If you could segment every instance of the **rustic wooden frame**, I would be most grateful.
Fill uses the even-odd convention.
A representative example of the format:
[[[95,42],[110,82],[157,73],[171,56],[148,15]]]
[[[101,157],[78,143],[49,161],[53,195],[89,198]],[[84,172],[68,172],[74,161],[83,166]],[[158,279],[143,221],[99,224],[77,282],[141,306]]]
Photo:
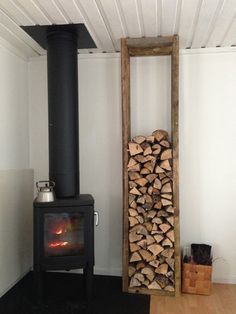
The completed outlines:
[[[180,245],[179,222],[179,155],[178,151],[179,141],[179,111],[178,107],[179,99],[179,39],[177,35],[174,36],[149,38],[125,38],[121,39],[121,78],[122,100],[122,130],[123,152],[123,292],[150,294],[177,295],[180,293],[181,280],[180,261]],[[130,57],[135,56],[161,56],[164,55],[171,55],[171,133],[173,148],[173,206],[176,208],[175,213],[175,225],[174,229],[175,235],[175,292],[150,290],[145,288],[129,288],[128,285],[128,258],[129,252],[128,229],[128,174],[127,170],[128,158],[128,153],[127,149],[131,136],[130,98]]]

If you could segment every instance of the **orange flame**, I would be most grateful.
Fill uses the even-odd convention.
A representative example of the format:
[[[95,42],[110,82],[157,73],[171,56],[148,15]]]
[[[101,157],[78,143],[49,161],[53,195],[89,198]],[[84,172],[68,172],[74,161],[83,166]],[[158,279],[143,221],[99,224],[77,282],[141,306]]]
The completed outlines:
[[[67,246],[69,243],[67,242],[53,242],[49,244],[49,246],[50,248],[61,247]]]

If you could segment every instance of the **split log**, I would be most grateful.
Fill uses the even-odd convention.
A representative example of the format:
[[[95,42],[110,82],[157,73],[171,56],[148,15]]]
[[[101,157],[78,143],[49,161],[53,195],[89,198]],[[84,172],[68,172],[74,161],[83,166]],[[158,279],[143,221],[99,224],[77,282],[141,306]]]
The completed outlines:
[[[136,268],[132,266],[129,266],[128,270],[129,276],[130,277],[132,277],[135,272],[136,272]]]
[[[147,191],[149,195],[152,195],[153,193],[153,187],[151,186],[149,186]]]
[[[163,185],[164,185],[172,180],[168,177],[165,177],[161,180],[162,184]]]
[[[159,209],[161,209],[162,205],[161,201],[158,201],[154,206],[154,208]]]
[[[136,155],[134,158],[137,162],[142,163],[144,163],[148,161],[147,158],[142,155]]]
[[[161,201],[163,206],[167,206],[172,205],[172,201],[162,198]]]
[[[165,160],[160,163],[160,168],[170,171],[172,169],[170,164],[169,160]]]
[[[163,235],[159,234],[155,235],[154,236],[156,243],[160,243],[164,238]]]
[[[141,225],[142,224],[144,223],[144,219],[143,216],[139,215],[135,217]]]
[[[129,172],[129,176],[130,180],[135,180],[141,178],[141,175],[137,172]]]
[[[169,213],[174,213],[175,209],[174,207],[170,206],[165,210]]]
[[[171,216],[167,218],[167,220],[173,227],[174,225],[174,218],[175,217]]]
[[[156,217],[152,219],[152,223],[154,223],[158,224],[158,225],[163,223],[162,219],[158,217]]]
[[[170,248],[166,249],[161,252],[161,255],[167,258],[171,258],[172,257],[174,253],[174,249]]]
[[[161,146],[158,144],[152,146],[153,152],[152,151],[153,155],[159,155],[161,151]]]
[[[138,195],[142,195],[139,190],[135,187],[132,189],[131,189],[129,193],[131,194]]]
[[[167,257],[166,262],[170,267],[173,271],[174,269],[174,267],[175,263],[174,258],[168,258]]]
[[[150,283],[151,282],[147,279],[143,282],[141,283],[147,287]]]
[[[136,196],[133,194],[129,194],[129,205],[135,200]]]
[[[155,173],[159,173],[158,174],[166,172],[162,169],[163,168],[157,165],[155,169]]]
[[[152,281],[151,284],[148,285],[148,289],[153,290],[161,290],[162,289],[160,285],[155,281]]]
[[[164,150],[161,154],[161,155],[160,159],[163,160],[171,159],[172,157],[172,149],[168,149]]]
[[[169,148],[170,147],[170,143],[166,140],[162,140],[161,142],[160,140],[160,145],[164,147]]]
[[[140,282],[144,282],[145,279],[143,274],[141,273],[134,273],[136,274],[132,277],[134,278],[140,281]]]
[[[139,198],[138,196],[137,203],[144,204],[145,203],[145,199],[144,196],[141,196]],[[141,193],[139,194],[141,195]]]
[[[162,246],[166,246],[173,247],[173,243],[167,238],[162,242]]]
[[[128,167],[128,171],[130,172],[134,171],[132,172],[139,172],[141,170],[141,166],[140,163],[136,163],[136,164],[130,167]]]
[[[147,179],[149,183],[151,183],[157,178],[157,174],[150,174],[146,176],[146,180]]]
[[[146,265],[146,263],[142,261],[140,262],[138,262],[136,266],[136,270],[138,270],[143,269]]]
[[[131,253],[138,251],[140,249],[140,245],[139,247],[136,243],[130,243],[130,252],[133,252]]]
[[[137,219],[134,217],[129,217],[130,228],[131,227],[132,227],[139,223]]]
[[[127,167],[129,168],[137,164],[137,161],[135,159],[131,158],[130,157]]]
[[[131,208],[136,209],[137,208],[137,204],[134,200],[130,205]]]
[[[142,175],[150,174],[150,170],[146,168],[142,168],[140,172],[141,176]]]
[[[155,269],[155,272],[159,274],[163,274],[163,275],[167,274],[168,270],[168,264],[164,264],[166,263],[162,264]]]
[[[161,193],[171,193],[172,192],[172,188],[170,183],[166,183],[166,184],[162,186]],[[138,180],[134,181],[137,182],[137,181]]]
[[[161,245],[157,244],[153,244],[148,246],[148,250],[153,253],[154,256],[156,256],[164,250],[164,249]]]
[[[159,228],[165,233],[172,227],[168,224],[166,223],[162,223],[164,224],[159,225]]]
[[[153,172],[155,165],[155,161],[148,161],[150,162],[146,162],[144,165],[144,167],[150,171],[150,173],[154,173]]]
[[[135,287],[141,286],[141,285],[140,281],[136,278],[132,277],[130,281],[130,285],[129,283],[130,288]]]
[[[153,236],[149,235],[146,236],[147,245],[149,245],[155,243],[155,240]]]
[[[147,235],[148,233],[148,232],[146,228],[143,224],[137,224],[139,225],[135,225],[130,231],[130,232],[134,232],[138,234]]]
[[[158,210],[157,216],[160,217],[168,217],[169,216],[167,212],[164,210],[160,210],[159,212]]]
[[[141,234],[136,234],[136,232],[130,232],[129,235],[129,240],[131,243],[136,242],[142,239],[143,237],[143,235]]]
[[[159,130],[154,131],[152,134],[158,142],[159,142],[164,139],[167,139],[168,137],[168,132],[167,132],[164,130],[159,129]]]
[[[159,190],[162,188],[162,184],[160,180],[157,178],[156,178],[154,182],[153,187]]]
[[[140,240],[138,243],[137,241],[137,245],[143,248],[144,249],[148,248],[147,247],[147,243],[146,239],[144,239]]]
[[[150,210],[147,215],[147,218],[151,218],[151,219],[155,217],[157,213],[156,210]]]
[[[152,197],[150,195],[146,194],[144,196],[146,204],[147,203],[152,203]]]
[[[146,212],[144,208],[140,206],[138,206],[137,209],[138,213],[143,215],[144,216]]]
[[[133,217],[138,215],[138,213],[135,209],[131,208],[129,208],[129,214],[132,218]]]
[[[157,274],[156,276],[156,280],[157,282],[161,287],[163,289],[168,285],[170,284],[169,280],[166,276],[161,274]]]
[[[166,233],[166,234],[169,239],[170,239],[173,243],[175,239],[174,230],[172,230]]]
[[[172,194],[161,194],[161,198],[166,198],[164,199],[172,200]]]
[[[150,232],[151,232],[153,228],[153,224],[149,222],[145,222],[144,225],[149,233]]]
[[[139,144],[143,143],[146,139],[146,137],[144,136],[137,136],[133,138],[133,141],[138,144]]]
[[[152,149],[150,145],[149,147],[148,147],[144,150],[143,155],[146,156],[152,154]]]
[[[139,184],[138,185],[143,187],[144,186],[148,183],[148,180],[145,178],[140,178],[136,180],[135,179],[135,183]]]
[[[147,191],[147,187],[143,186],[144,187],[139,188],[139,191],[143,194],[145,194]]]
[[[160,263],[159,260],[155,259],[157,260],[154,260],[150,262],[149,261],[149,265],[154,266],[152,267],[157,268],[158,267]]]
[[[152,254],[148,251],[144,249],[141,249],[139,252],[143,259],[148,262],[154,259]]]
[[[129,181],[129,188],[132,189],[133,187],[137,187],[137,184],[135,182],[131,181]]]
[[[129,149],[129,154],[132,156],[142,153],[143,151],[142,147],[138,144],[136,143],[130,142],[128,143]]]
[[[155,137],[152,135],[151,135],[146,138],[147,142],[154,143]]]
[[[142,260],[142,259],[138,252],[133,252],[135,253],[132,253],[130,258],[130,262],[136,262]]]
[[[150,278],[154,278],[152,280],[154,279],[155,275],[155,273],[152,267],[147,267],[149,266],[145,267],[141,270],[141,272],[142,274],[150,276]]]

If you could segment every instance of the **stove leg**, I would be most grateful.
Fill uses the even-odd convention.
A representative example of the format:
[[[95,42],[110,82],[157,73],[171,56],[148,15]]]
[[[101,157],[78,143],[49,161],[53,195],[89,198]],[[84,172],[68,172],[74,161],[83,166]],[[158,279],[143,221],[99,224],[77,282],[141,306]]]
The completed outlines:
[[[88,314],[92,314],[93,312],[92,307],[93,309],[93,265],[87,265],[85,269],[84,267],[85,290],[86,294],[87,312]]]

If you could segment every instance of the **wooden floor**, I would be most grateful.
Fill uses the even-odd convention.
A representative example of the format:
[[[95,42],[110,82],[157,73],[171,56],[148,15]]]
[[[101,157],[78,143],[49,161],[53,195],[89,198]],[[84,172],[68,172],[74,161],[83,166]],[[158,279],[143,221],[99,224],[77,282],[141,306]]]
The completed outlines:
[[[150,314],[236,314],[236,285],[217,284],[213,284],[212,293],[210,296],[201,296],[197,295],[183,294],[179,297],[170,297],[152,296],[151,299]]]

